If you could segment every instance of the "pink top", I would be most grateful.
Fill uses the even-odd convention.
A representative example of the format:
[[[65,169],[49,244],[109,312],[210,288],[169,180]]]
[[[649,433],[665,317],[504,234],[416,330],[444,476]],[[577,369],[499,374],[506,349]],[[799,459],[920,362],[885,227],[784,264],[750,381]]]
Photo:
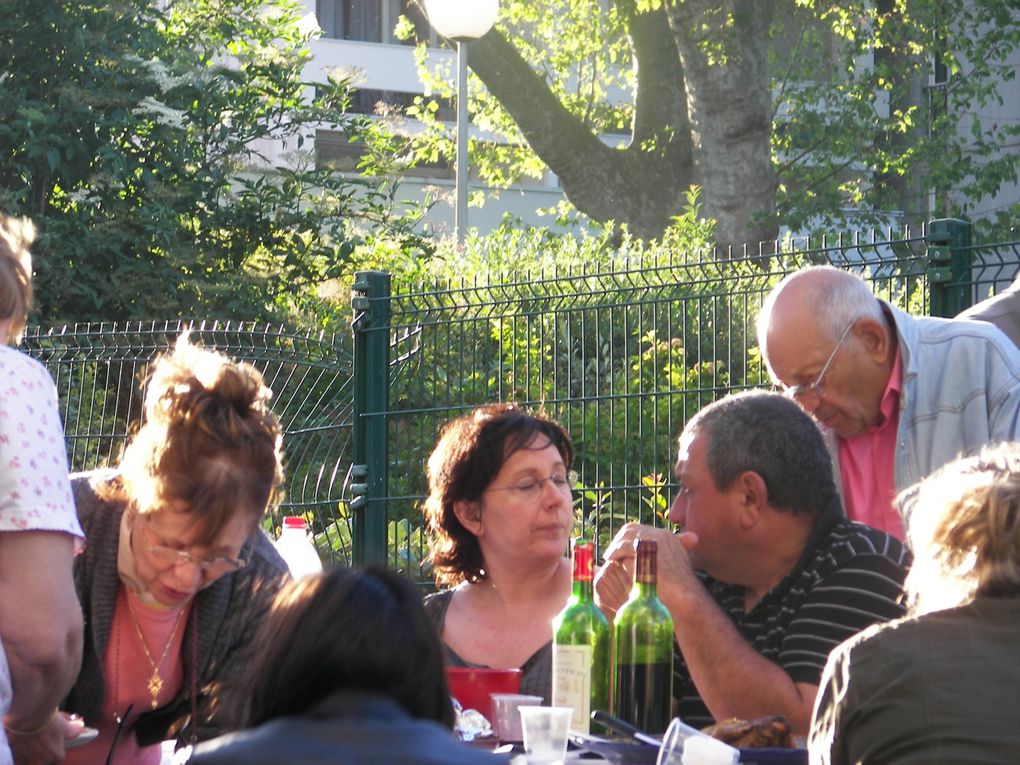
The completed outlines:
[[[68,463],[55,386],[46,368],[36,360],[8,346],[0,345],[0,533],[39,530],[65,532],[76,537],[76,552],[83,548],[83,533],[78,521],[68,478]],[[12,698],[9,671],[5,655],[0,644],[0,718],[9,709]],[[5,734],[0,726],[0,764],[10,762]]]
[[[875,527],[903,540],[904,532],[900,515],[892,505],[895,494],[894,466],[899,414],[899,403],[902,386],[902,362],[898,349],[895,362],[880,405],[881,421],[863,433],[848,439],[838,438],[838,451],[844,501],[849,519]]]
[[[123,716],[128,706],[132,707],[130,717],[132,721],[140,714],[152,710],[152,696],[148,688],[153,670],[128,609],[128,599],[153,661],[157,663],[162,687],[156,698],[158,706],[163,706],[173,700],[181,690],[184,678],[181,648],[192,601],[178,609],[155,609],[142,603],[135,594],[122,585],[119,592],[104,661],[104,681],[105,695],[98,736],[94,741],[79,748],[68,750],[64,765],[89,765],[105,761],[112,744],[117,727],[116,716]],[[159,765],[161,758],[160,744],[140,748],[132,730],[123,730],[117,739],[113,762],[117,765]],[[166,658],[160,662],[165,647]]]

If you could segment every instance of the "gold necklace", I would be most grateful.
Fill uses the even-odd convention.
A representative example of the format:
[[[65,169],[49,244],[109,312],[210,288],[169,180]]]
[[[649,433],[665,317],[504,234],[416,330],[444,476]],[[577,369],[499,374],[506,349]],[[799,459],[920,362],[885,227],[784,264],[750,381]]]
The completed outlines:
[[[159,662],[155,662],[143,636],[140,626],[130,602],[130,598],[125,593],[125,598],[131,619],[146,657],[152,670],[152,674],[147,683],[147,688],[152,698],[151,706],[154,711],[158,705],[158,696],[163,686],[163,680],[160,674],[160,670],[172,644],[186,606],[182,606],[179,610],[169,637],[160,657]]]

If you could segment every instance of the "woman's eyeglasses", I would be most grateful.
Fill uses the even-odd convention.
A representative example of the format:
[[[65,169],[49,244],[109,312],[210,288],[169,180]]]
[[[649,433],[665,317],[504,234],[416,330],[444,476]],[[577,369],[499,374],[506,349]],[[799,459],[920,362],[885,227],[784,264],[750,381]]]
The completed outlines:
[[[565,494],[569,494],[577,483],[577,474],[573,471],[564,473],[558,472],[544,478],[530,478],[509,486],[487,488],[485,492],[500,491],[508,492],[515,499],[522,501],[533,501],[539,498],[547,482],[551,483],[556,490]]]
[[[160,544],[152,542],[144,528],[147,524],[143,521],[143,535],[146,549],[158,565],[168,568],[172,566],[185,565],[195,565],[207,576],[219,576],[239,570],[245,567],[248,562],[245,558],[226,556],[213,556],[205,558],[201,558],[194,556],[185,550],[173,548]]]

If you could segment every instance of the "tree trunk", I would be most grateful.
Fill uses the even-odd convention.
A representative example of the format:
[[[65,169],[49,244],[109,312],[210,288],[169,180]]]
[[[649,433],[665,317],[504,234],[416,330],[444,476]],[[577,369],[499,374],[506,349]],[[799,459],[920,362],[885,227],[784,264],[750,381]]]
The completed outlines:
[[[469,65],[515,121],[530,146],[558,177],[567,198],[577,209],[596,220],[625,224],[633,234],[645,239],[659,238],[673,217],[681,213],[689,187],[694,182],[690,132],[684,109],[683,74],[663,12],[640,15],[630,29],[637,64],[638,94],[630,143],[624,148],[611,148],[577,117],[568,112],[510,42],[495,30],[472,43]]]
[[[582,120],[568,112],[513,45],[497,30],[472,43],[469,65],[515,121],[530,146],[558,177],[569,202],[594,220],[623,222],[637,237],[656,239],[683,209],[685,194],[693,183],[702,186],[702,214],[717,220],[717,243],[724,247],[776,238],[775,199],[777,182],[770,155],[771,107],[767,49],[772,0],[670,0],[664,9],[638,14],[633,0],[616,0],[628,23],[636,70],[635,109],[629,144],[620,150],[608,147]],[[726,63],[715,62],[709,54],[722,49]]]
[[[771,156],[771,98],[768,59],[768,33],[772,12],[772,0],[674,0],[668,3],[669,21],[686,77],[687,102],[692,133],[696,171],[702,179],[704,211],[717,220],[716,239],[720,247],[741,247],[776,238],[775,206],[777,182]]]

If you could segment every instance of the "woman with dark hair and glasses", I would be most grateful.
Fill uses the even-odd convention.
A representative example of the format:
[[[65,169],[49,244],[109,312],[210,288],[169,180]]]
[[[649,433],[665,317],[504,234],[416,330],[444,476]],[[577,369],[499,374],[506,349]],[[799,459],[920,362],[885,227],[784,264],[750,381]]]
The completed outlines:
[[[420,591],[399,574],[382,568],[354,569],[337,568],[292,582],[279,593],[259,640],[260,647],[251,671],[252,729],[230,734],[195,746],[188,765],[243,763],[250,765],[361,765],[365,763],[399,763],[403,765],[494,765],[507,759],[459,743],[452,735],[453,711],[443,669],[439,640],[422,606]]]
[[[570,439],[560,426],[547,418],[530,414],[513,404],[484,406],[447,424],[426,466],[430,493],[424,506],[431,539],[431,559],[437,584],[449,588],[426,598],[426,607],[441,634],[447,665],[522,669],[521,693],[541,695],[548,704],[551,699],[551,620],[565,605],[571,590],[571,565],[566,553],[573,524],[571,464],[574,454]]]
[[[173,350],[156,361],[147,386],[144,424],[130,441],[116,470],[102,470],[71,477],[78,513],[89,544],[73,570],[86,621],[82,669],[63,707],[100,731],[98,740],[68,752],[67,763],[159,764],[162,740],[175,737],[183,744],[242,727],[247,717],[247,698],[237,690],[249,670],[256,632],[287,573],[287,567],[259,526],[266,512],[277,500],[282,479],[281,430],[269,407],[270,392],[256,369],[191,344],[184,333]]]

